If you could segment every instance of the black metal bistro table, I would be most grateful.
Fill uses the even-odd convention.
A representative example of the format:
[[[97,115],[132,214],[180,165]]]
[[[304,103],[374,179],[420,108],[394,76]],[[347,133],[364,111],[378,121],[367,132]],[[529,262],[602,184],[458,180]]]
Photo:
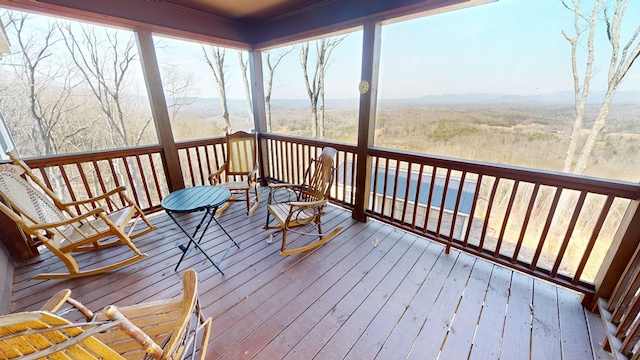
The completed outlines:
[[[231,196],[229,189],[217,186],[197,186],[195,187],[181,189],[171,193],[161,201],[161,205],[170,217],[187,236],[190,239],[186,246],[178,245],[182,252],[181,257],[175,269],[176,272],[192,244],[203,253],[208,260],[216,267],[220,273],[225,275],[219,266],[233,245],[240,249],[238,245],[214,216],[219,207],[225,203]],[[232,242],[227,249],[220,260],[216,264],[212,259],[200,245],[201,242],[212,220],[214,220],[229,238]],[[180,213],[190,213],[204,210],[205,212],[200,222],[196,227],[192,235],[184,228],[173,214]],[[196,237],[204,223],[205,225],[201,232],[198,240],[196,242]]]

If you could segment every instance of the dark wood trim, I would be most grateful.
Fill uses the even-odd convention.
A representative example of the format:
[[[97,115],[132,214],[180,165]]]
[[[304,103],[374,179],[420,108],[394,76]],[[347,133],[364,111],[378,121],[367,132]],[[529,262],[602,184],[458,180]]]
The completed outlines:
[[[136,1],[134,6],[131,0],[90,1],[82,0],[0,0],[0,6],[13,9],[60,17],[110,26],[122,27],[133,30],[140,27],[151,29],[153,33],[210,43],[222,46],[244,49],[250,49],[251,45],[243,40],[250,29],[244,24],[207,14],[173,6],[169,3],[164,4],[154,1]]]
[[[361,80],[369,83],[369,90],[365,93],[360,95],[358,133],[358,141],[356,157],[357,161],[355,205],[352,216],[355,220],[362,221],[366,221],[365,211],[368,207],[369,199],[369,186],[371,179],[371,159],[368,155],[369,148],[374,145],[376,109],[377,105],[377,96],[381,40],[381,25],[372,19],[365,23],[363,31],[363,42],[362,61]]]
[[[290,16],[284,16],[257,25],[251,33],[252,37],[247,41],[258,49],[264,49],[319,36],[328,36],[332,33],[345,32],[362,25],[369,21],[378,22],[410,16],[425,16],[432,13],[437,13],[497,1],[495,0],[398,0],[394,1],[378,0],[349,0],[345,1],[334,1],[328,2],[307,11]]]
[[[163,150],[162,155],[164,159],[165,171],[167,178],[167,183],[170,192],[184,188],[185,186],[178,153],[173,135],[162,84],[159,67],[157,61],[152,34],[149,29],[136,29],[136,36],[141,63],[155,125],[159,142]]]

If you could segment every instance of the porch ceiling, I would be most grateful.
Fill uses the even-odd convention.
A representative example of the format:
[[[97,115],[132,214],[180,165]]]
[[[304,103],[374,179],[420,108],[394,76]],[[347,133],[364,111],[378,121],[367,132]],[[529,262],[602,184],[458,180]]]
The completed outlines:
[[[387,20],[464,7],[498,0],[286,0],[264,0],[260,1],[246,0],[97,0],[0,0],[0,5],[127,27],[138,26],[150,27],[154,31],[171,35],[190,35],[195,40],[212,41],[225,45],[246,48],[262,48],[360,26],[365,18],[372,17],[376,20]]]

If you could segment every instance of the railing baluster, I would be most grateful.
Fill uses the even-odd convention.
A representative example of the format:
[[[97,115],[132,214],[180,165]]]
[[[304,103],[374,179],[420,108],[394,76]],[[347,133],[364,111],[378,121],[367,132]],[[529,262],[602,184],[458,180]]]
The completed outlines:
[[[510,199],[505,212],[504,217],[496,246],[494,253],[495,258],[499,255],[507,225],[515,199],[518,189],[520,181],[516,180],[512,188],[511,193]]]
[[[614,196],[609,195],[607,198],[592,232],[591,236],[584,252],[583,252],[581,260],[573,278],[573,283],[576,284],[580,281],[580,278],[593,249],[593,248],[604,223],[614,200]]]
[[[436,229],[436,234],[438,237],[442,237],[441,230],[446,201],[448,193],[449,184],[451,175],[451,170],[452,169],[448,168],[446,173],[444,186],[443,187],[439,213],[438,214],[438,219]],[[450,245],[447,243],[446,252],[448,254],[450,250]]]
[[[162,198],[162,193],[157,173],[154,161],[153,162],[153,157],[151,153],[147,154],[152,176],[154,180],[154,182],[158,196],[158,197],[159,202]],[[150,207],[153,206],[154,202],[150,199]]]
[[[377,196],[378,174],[378,169],[380,157],[375,157],[372,162],[372,164],[375,160],[375,164],[372,170],[373,182],[373,189],[370,189],[370,193],[373,194],[372,198],[371,207],[371,211],[376,214]]]
[[[95,160],[91,160],[92,163],[96,178],[97,181],[100,186],[101,193],[103,193],[103,194],[107,192],[103,177],[98,162]],[[107,202],[107,206],[110,212],[114,210],[113,204],[111,202]]]
[[[540,183],[535,183],[534,188],[530,197],[529,202],[524,220],[521,229],[520,234],[511,260],[512,264],[517,262],[519,253],[523,243],[525,235],[534,206],[538,192],[540,187]]]
[[[428,229],[428,225],[430,218],[430,212],[432,204],[433,197],[435,186],[436,177],[438,169],[436,166],[432,166],[431,173],[431,177],[430,188],[427,202],[425,212],[425,218],[423,227],[422,231],[426,233]]]
[[[88,183],[85,172],[84,171],[82,165],[83,164],[79,162],[75,165],[79,173],[82,182],[86,192],[88,198],[92,198],[93,194]]]
[[[393,193],[391,201],[391,219],[397,219],[395,214],[396,212],[397,193],[399,181],[399,175],[401,171],[401,162],[397,161],[395,163],[395,171],[394,182]]]
[[[142,182],[145,193],[146,198],[147,200],[147,204],[151,205],[151,195],[149,190],[148,183],[146,180],[146,176],[142,164],[140,156],[135,156],[136,159],[140,173],[140,177]]]
[[[477,204],[478,199],[483,177],[483,174],[478,174],[478,177],[474,191],[474,195],[472,204],[469,215],[469,223],[468,223],[463,242],[463,247],[467,247],[470,236],[473,226],[473,221]]]
[[[140,203],[139,194],[139,192],[137,188],[136,183],[133,178],[129,163],[127,159],[128,158],[122,157],[122,159],[130,186],[129,187],[133,194],[134,199],[136,203]]]
[[[204,169],[202,165],[201,152],[200,150],[204,147],[197,147],[195,148],[197,163],[198,161],[198,168],[200,181],[197,185],[205,185],[205,180],[207,176],[208,175],[204,173]]]
[[[412,163],[407,162],[407,173],[405,190],[402,213],[401,221],[404,225],[406,218],[407,208],[409,201],[409,192],[411,185],[411,183]],[[414,211],[415,209],[415,202],[414,204]]]
[[[540,237],[536,251],[534,257],[531,262],[530,269],[532,270],[537,267],[537,263],[539,259],[541,254],[552,222],[554,218],[554,216],[563,188],[556,188],[555,194],[550,208],[548,213],[546,222]]]
[[[488,224],[491,216],[491,212],[495,198],[499,182],[500,182],[501,178],[495,177],[491,193],[488,202],[483,226],[478,246],[478,251],[484,252],[484,243],[488,227]]]
[[[416,226],[416,221],[418,212],[420,208],[420,204],[419,202],[420,196],[420,192],[422,185],[422,181],[424,166],[423,164],[418,164],[420,165],[416,184],[416,192],[414,200],[414,208],[411,225],[411,226],[414,230]]]
[[[580,195],[577,201],[563,240],[556,257],[556,260],[552,268],[551,272],[551,276],[554,277],[556,276],[559,268],[563,259],[564,259],[564,255],[571,239],[576,224],[583,206],[586,199],[587,192],[583,191]]]
[[[455,228],[458,216],[459,208],[463,192],[463,190],[466,178],[466,171],[463,171],[459,181],[458,191],[456,197],[456,199],[452,216],[451,225],[449,234],[450,238],[450,241],[454,241]]]

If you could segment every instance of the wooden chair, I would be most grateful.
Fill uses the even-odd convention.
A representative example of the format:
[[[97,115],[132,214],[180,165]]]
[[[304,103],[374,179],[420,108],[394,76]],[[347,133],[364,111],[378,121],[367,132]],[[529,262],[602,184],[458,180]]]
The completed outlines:
[[[6,164],[0,165],[0,192],[7,205],[0,203],[0,210],[10,218],[29,236],[36,238],[63,262],[68,269],[68,273],[47,273],[36,275],[36,279],[48,279],[71,278],[92,275],[115,269],[148,257],[137,249],[131,240],[156,229],[144,215],[139,207],[125,195],[125,187],[120,187],[104,194],[85,200],[64,203],[34,175],[26,164],[9,153],[15,165]],[[131,257],[112,264],[81,271],[71,252],[102,249],[119,244],[126,244],[134,253]],[[146,228],[133,234],[134,229],[139,219],[145,223]],[[73,208],[84,210],[79,214],[75,214]],[[108,213],[107,208],[114,209]]]
[[[64,290],[55,295],[40,311],[18,313],[0,316],[0,358],[21,360],[46,358],[57,359],[170,359],[205,359],[211,327],[211,318],[205,318],[201,311],[197,293],[198,279],[194,270],[188,270],[183,277],[183,295],[175,298],[150,302],[126,307],[106,306],[102,312],[95,314],[85,308],[78,302],[70,298],[70,290]],[[75,308],[81,306],[84,318],[78,321],[68,319],[70,312],[61,307],[67,302]]]
[[[256,210],[260,200],[260,194],[257,179],[258,164],[257,155],[257,135],[240,131],[235,133],[226,135],[226,142],[227,146],[226,161],[220,168],[209,176],[209,180],[211,184],[225,187],[231,191],[232,196],[224,206],[218,210],[218,214],[225,210],[229,206],[230,202],[246,202],[247,208],[247,214],[250,215]]]
[[[323,244],[338,234],[343,227],[339,227],[326,234],[322,232],[322,226],[321,217],[323,213],[323,209],[328,202],[330,188],[332,186],[336,171],[333,160],[337,153],[335,149],[326,146],[319,157],[313,160],[304,175],[303,184],[299,185],[285,184],[271,184],[268,207],[265,229],[275,229],[282,230],[282,242],[280,255],[285,256],[310,250]],[[287,235],[289,231],[302,235],[319,236],[318,240],[303,246],[289,249],[287,245]],[[301,225],[308,225],[315,229],[317,233],[291,230]],[[269,226],[271,215],[278,222],[278,226]]]

